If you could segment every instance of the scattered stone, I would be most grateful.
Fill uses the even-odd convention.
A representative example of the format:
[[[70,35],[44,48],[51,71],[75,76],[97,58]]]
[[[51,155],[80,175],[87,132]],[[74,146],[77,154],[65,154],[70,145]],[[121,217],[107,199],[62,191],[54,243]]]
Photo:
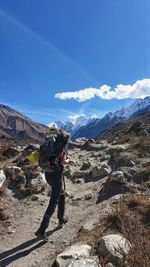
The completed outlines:
[[[77,182],[75,181],[79,179],[77,178],[83,178],[85,176],[85,172],[83,171],[77,171],[73,172],[71,179],[72,181]]]
[[[15,233],[15,230],[11,228],[13,227],[9,226],[7,229],[7,233],[10,234]]]
[[[33,195],[31,199],[32,201],[36,201],[40,199],[39,198],[37,195]]]
[[[101,163],[102,162],[109,159],[110,157],[110,155],[105,155],[107,154],[103,155],[102,156],[100,159]]]
[[[81,167],[81,170],[86,170],[90,168],[91,167],[91,163],[89,162],[84,162]]]
[[[93,195],[91,190],[85,190],[87,191],[80,192],[73,197],[73,201],[87,200],[87,201],[93,198]]]
[[[130,159],[129,164],[131,167],[135,165],[135,162],[131,160]]]
[[[125,179],[124,174],[122,171],[115,171],[111,173],[110,180],[109,179],[110,182],[125,183]]]

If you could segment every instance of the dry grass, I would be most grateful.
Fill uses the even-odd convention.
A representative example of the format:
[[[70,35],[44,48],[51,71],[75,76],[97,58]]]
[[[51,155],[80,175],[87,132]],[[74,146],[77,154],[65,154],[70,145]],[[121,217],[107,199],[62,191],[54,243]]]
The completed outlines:
[[[150,267],[150,237],[149,239],[150,233],[150,199],[141,195],[135,195],[133,196],[122,199],[120,203],[117,207],[115,211],[109,216],[107,221],[111,226],[111,228],[114,228],[121,233],[130,241],[132,246],[130,252],[128,256],[128,262],[131,267]]]
[[[81,228],[76,238],[76,241],[83,241],[87,243],[93,247],[95,252],[97,247],[97,242],[99,238],[105,235],[115,233],[120,233],[130,241],[132,245],[128,257],[123,260],[128,262],[130,267],[150,267],[150,238],[149,240],[150,232],[150,198],[140,195],[133,195],[129,196],[123,197],[117,206],[116,206],[111,214],[101,218],[95,228],[91,231],[87,231]],[[109,258],[105,257],[100,257],[100,263],[102,267],[105,267],[108,262],[109,262]],[[124,262],[121,263],[123,264],[118,267],[126,266]]]

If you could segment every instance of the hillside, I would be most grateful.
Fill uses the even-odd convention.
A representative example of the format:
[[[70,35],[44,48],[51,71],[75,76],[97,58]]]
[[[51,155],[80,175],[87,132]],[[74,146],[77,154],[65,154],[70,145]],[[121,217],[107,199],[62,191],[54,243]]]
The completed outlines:
[[[27,139],[38,141],[43,141],[44,139],[44,133],[48,131],[48,127],[41,124],[35,122],[29,118],[23,115],[17,111],[5,105],[0,104],[0,132],[1,136],[11,137],[22,140]]]
[[[147,136],[150,131],[150,108],[147,108],[145,109],[139,113],[135,113],[130,119],[122,121],[123,122],[118,123],[111,127],[103,131],[95,137],[96,140],[105,139],[112,141],[116,138],[119,138],[120,136],[124,136],[124,138],[132,137],[130,136],[131,132],[135,132],[140,135],[141,134],[146,135],[146,131],[147,132]],[[129,137],[128,135],[129,132]]]

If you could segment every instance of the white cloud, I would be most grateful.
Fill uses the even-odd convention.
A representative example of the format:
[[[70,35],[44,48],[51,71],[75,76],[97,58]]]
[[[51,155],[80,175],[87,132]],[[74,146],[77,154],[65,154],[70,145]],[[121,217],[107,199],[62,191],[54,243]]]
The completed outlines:
[[[125,85],[121,84],[117,85],[113,90],[110,86],[106,85],[104,85],[99,88],[93,88],[91,87],[82,89],[82,90],[71,92],[64,92],[55,94],[55,97],[61,100],[72,99],[74,99],[79,102],[83,102],[87,100],[89,100],[97,96],[98,97],[102,99],[118,99],[133,98],[131,99],[139,98],[143,98],[147,96],[150,96],[150,79],[145,79],[137,81],[133,84],[129,84]]]

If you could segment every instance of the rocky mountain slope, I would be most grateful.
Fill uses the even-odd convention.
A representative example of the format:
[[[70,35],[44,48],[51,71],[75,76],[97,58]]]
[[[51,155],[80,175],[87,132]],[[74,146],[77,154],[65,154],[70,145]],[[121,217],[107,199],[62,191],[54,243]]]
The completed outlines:
[[[97,135],[95,139],[97,140],[101,139],[105,139],[113,141],[116,138],[120,139],[119,138],[120,136],[124,134],[124,138],[128,138],[128,133],[130,138],[131,133],[134,132],[140,135],[143,134],[143,136],[145,136],[149,135],[150,129],[149,124],[150,126],[150,108],[148,107],[143,110],[134,114],[130,119],[122,121],[123,122],[118,123],[111,127],[102,131],[101,133]]]
[[[44,139],[44,133],[48,131],[48,127],[41,124],[35,122],[13,109],[5,105],[0,104],[0,132],[1,136],[13,137],[19,139],[29,139],[39,141],[43,141]]]
[[[137,113],[142,112],[146,107],[150,106],[150,97],[148,96],[143,99],[139,99],[135,100],[132,104],[125,108],[124,107],[121,109],[115,112],[114,113],[110,112],[107,114],[101,119],[94,119],[90,122],[80,128],[79,129],[72,137],[72,139],[75,139],[81,137],[93,138],[105,129],[111,127],[111,126],[129,118],[134,114]]]
[[[31,165],[27,157],[32,151],[40,149],[38,145],[21,146],[16,144],[11,147],[6,144],[0,146],[1,158],[0,185],[0,218],[1,222],[0,235],[1,240],[0,245],[0,266],[5,266],[18,267],[23,266],[36,267],[40,266],[47,267],[83,267],[87,266],[92,267],[123,267],[127,266],[134,267],[149,267],[150,243],[149,245],[150,225],[150,132],[150,120],[149,113],[145,113],[140,119],[136,121],[128,120],[121,129],[115,128],[113,136],[111,130],[110,139],[108,131],[103,137],[99,137],[95,140],[78,140],[78,142],[70,142],[69,146],[70,164],[65,168],[66,186],[66,214],[69,218],[68,223],[61,229],[57,229],[57,223],[56,212],[52,218],[48,230],[49,242],[45,243],[34,236],[34,232],[37,230],[43,214],[47,206],[51,191],[47,185],[43,174],[37,165]]]

